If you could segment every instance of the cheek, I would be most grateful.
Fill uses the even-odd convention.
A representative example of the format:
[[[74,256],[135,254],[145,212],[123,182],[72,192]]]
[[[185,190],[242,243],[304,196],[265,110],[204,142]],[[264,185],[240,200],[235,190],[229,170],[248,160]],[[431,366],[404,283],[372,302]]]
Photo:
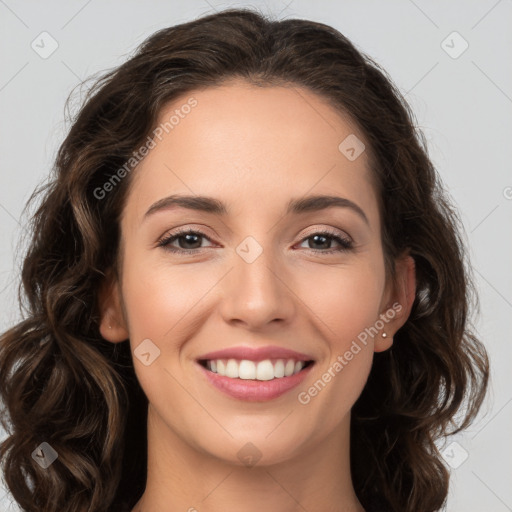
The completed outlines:
[[[171,269],[164,262],[140,264],[133,258],[126,261],[123,283],[123,295],[129,321],[129,330],[133,345],[138,340],[148,338],[156,340],[168,340],[177,339],[176,334],[182,331],[189,314],[212,285],[214,281],[203,274],[187,272],[186,265],[175,267]]]
[[[304,429],[319,429],[319,435],[326,435],[337,426],[351,409],[363,390],[370,372],[373,360],[373,340],[370,329],[374,326],[379,317],[379,309],[384,280],[376,267],[339,269],[327,279],[315,281],[322,286],[315,287],[313,292],[309,292],[308,306],[312,309],[318,319],[316,326],[325,342],[326,356],[319,366],[316,380],[298,390],[297,399],[303,412],[302,419]],[[318,418],[322,419],[321,428],[316,423]]]
[[[377,261],[366,265],[350,266],[335,268],[327,268],[319,269],[316,275],[311,273],[300,280],[299,296],[318,320],[317,324],[328,341],[333,356],[345,351],[353,339],[357,338],[359,334],[375,324],[379,317],[379,310],[384,287],[384,275],[383,266]]]
[[[383,263],[378,258],[365,264],[319,270],[316,276],[309,275],[306,288],[304,281],[301,293],[309,309],[314,312],[319,337],[325,340],[326,356],[319,369],[319,378],[312,388],[300,390],[304,393],[299,399],[299,403],[306,405],[326,419],[327,424],[334,425],[351,408],[363,389],[370,371],[373,359],[374,326],[379,319],[381,300],[385,282]]]
[[[198,275],[191,281],[191,271],[186,272],[186,265],[170,268],[166,261],[158,262],[138,259],[135,251],[126,259],[123,271],[123,299],[128,321],[128,327],[135,371],[140,384],[151,403],[160,404],[158,408],[164,410],[168,407],[186,407],[191,398],[183,392],[178,382],[173,378],[183,343],[193,335],[195,326],[191,325],[190,319],[194,318],[193,314],[200,306],[200,300],[214,283],[206,276],[206,282]],[[138,348],[143,341],[149,339],[157,348],[150,344],[151,362],[147,365],[141,360],[142,364],[137,360]],[[166,389],[166,394],[162,394],[162,389]]]

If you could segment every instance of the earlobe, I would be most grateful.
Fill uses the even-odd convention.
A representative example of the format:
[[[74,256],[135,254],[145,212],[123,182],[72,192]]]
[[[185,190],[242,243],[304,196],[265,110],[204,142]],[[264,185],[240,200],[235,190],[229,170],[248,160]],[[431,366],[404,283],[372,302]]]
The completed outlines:
[[[416,291],[416,286],[415,263],[413,257],[407,254],[397,260],[396,265],[396,270],[391,299],[392,306],[387,308],[381,314],[381,318],[387,321],[375,339],[374,348],[375,352],[380,352],[391,348],[393,341],[393,337],[396,333],[406,322],[409,317],[415,299]]]
[[[99,328],[101,336],[108,341],[115,343],[125,341],[129,338],[128,333],[124,325],[115,320],[115,316],[112,312],[108,312],[104,315],[102,315]]]
[[[374,344],[374,352],[381,352],[387,350],[392,347],[393,341],[393,336],[389,334],[384,330],[377,335]]]
[[[119,287],[115,281],[110,280],[104,282],[100,289],[98,299],[100,314],[99,330],[102,337],[108,341],[115,343],[121,342],[128,339],[129,335],[121,306]]]

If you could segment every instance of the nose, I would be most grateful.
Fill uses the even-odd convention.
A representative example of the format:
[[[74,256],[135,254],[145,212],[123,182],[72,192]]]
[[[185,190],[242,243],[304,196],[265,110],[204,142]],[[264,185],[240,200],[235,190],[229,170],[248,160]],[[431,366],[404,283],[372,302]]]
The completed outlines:
[[[253,260],[245,257],[243,252],[236,252],[233,258],[233,268],[223,280],[222,298],[220,308],[223,319],[227,322],[233,324],[239,324],[250,330],[260,330],[271,324],[283,324],[290,323],[297,310],[297,298],[293,292],[292,278],[281,263],[277,261],[271,250],[264,250]],[[249,249],[254,250],[254,246]]]

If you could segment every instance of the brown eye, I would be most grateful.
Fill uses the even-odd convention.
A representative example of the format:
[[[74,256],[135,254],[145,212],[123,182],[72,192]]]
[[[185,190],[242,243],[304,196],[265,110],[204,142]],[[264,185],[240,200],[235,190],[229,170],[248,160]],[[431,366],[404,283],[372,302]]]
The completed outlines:
[[[303,243],[309,240],[308,245],[308,249],[325,253],[341,252],[349,250],[353,247],[353,243],[350,239],[341,237],[338,233],[324,231],[322,232],[314,233],[303,239],[302,243]],[[331,248],[333,239],[340,247],[336,248]]]
[[[204,248],[200,245],[203,239],[209,240],[209,238],[203,233],[199,231],[185,230],[171,233],[162,239],[158,244],[158,246],[163,247],[172,252],[194,252]],[[177,241],[178,243],[178,247],[170,245]]]

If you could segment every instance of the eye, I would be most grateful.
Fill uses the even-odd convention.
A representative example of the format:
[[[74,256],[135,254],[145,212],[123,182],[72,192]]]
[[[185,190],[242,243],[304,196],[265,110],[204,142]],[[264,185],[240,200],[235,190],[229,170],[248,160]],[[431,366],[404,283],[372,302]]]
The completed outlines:
[[[181,253],[188,252],[195,252],[203,248],[201,244],[202,239],[210,240],[204,233],[190,229],[185,229],[171,233],[158,242],[158,246],[162,247],[171,252]],[[170,245],[176,241],[178,242],[179,247]]]
[[[309,244],[308,250],[309,249],[315,252],[327,253],[344,252],[348,251],[353,248],[353,243],[351,239],[340,236],[339,233],[328,230],[322,230],[324,231],[312,233],[302,240],[303,243],[309,240],[313,240]],[[332,239],[341,246],[337,248],[332,248],[330,247]]]

